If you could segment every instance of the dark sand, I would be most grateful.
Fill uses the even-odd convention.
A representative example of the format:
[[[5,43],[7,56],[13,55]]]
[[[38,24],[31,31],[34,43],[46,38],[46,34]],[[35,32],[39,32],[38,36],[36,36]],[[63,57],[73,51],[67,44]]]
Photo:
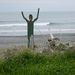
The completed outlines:
[[[20,51],[20,48],[26,48],[27,47],[27,36],[0,36],[0,58],[2,58],[5,57],[7,53],[7,50],[13,50],[13,51],[11,51],[11,52],[17,52],[17,51]],[[38,47],[35,49],[36,52],[40,52],[41,53],[43,49],[48,49],[48,38],[50,38],[50,35],[36,35],[36,36],[34,36],[34,41],[36,46]],[[53,34],[55,38],[56,37],[56,38],[59,38],[61,40],[59,41],[60,44],[62,41],[63,43],[68,43],[68,42],[72,44],[75,45],[75,34]],[[16,50],[18,50],[16,51]],[[10,52],[10,51],[9,52]]]
[[[0,36],[0,48],[6,48],[18,46],[27,46],[27,37],[25,36]],[[75,43],[75,34],[53,34],[55,38],[56,37],[59,38],[61,42],[66,42]],[[50,36],[48,35],[38,35],[34,36],[34,39],[35,45],[41,46],[45,46],[45,45],[47,41]]]

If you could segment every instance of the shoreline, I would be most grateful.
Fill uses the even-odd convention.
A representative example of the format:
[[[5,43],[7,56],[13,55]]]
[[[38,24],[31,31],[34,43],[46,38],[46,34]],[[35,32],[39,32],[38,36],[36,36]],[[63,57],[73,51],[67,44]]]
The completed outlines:
[[[27,36],[0,36],[0,48],[6,48],[18,46],[26,46],[27,48]],[[52,35],[56,38],[59,38],[61,42],[70,42],[75,44],[75,34],[65,34],[61,33],[63,34],[54,34]],[[49,33],[48,35],[34,35],[34,39],[35,45],[38,45],[39,47],[39,45],[43,47],[43,46],[47,44],[45,43],[49,41],[48,40],[50,37]]]

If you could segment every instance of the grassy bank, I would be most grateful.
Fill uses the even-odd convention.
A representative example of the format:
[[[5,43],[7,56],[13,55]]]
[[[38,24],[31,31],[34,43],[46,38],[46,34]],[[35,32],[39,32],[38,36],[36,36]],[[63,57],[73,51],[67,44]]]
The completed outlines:
[[[28,52],[23,52],[11,57],[10,57],[7,59],[3,61],[0,61],[0,75],[75,75],[75,53],[74,51],[70,52],[72,51],[67,51],[63,54],[58,54],[60,53],[56,54],[52,54],[48,55],[50,54],[45,54],[35,53],[27,51]]]

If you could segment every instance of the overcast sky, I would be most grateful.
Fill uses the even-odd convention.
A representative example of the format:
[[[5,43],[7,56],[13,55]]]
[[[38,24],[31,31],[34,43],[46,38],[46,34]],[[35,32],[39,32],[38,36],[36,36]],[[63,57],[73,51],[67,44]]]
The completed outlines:
[[[20,10],[27,11],[34,11],[38,8],[41,8],[41,11],[75,11],[75,0],[0,0],[0,12],[4,12],[13,11],[22,11]]]

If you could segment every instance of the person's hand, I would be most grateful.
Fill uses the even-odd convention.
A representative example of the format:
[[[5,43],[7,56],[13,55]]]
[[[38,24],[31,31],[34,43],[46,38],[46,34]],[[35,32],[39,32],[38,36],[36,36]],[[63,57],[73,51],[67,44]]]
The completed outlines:
[[[40,11],[40,8],[38,8],[38,11]]]
[[[38,16],[39,14],[40,8],[38,8]]]
[[[23,14],[23,11],[20,12]]]

